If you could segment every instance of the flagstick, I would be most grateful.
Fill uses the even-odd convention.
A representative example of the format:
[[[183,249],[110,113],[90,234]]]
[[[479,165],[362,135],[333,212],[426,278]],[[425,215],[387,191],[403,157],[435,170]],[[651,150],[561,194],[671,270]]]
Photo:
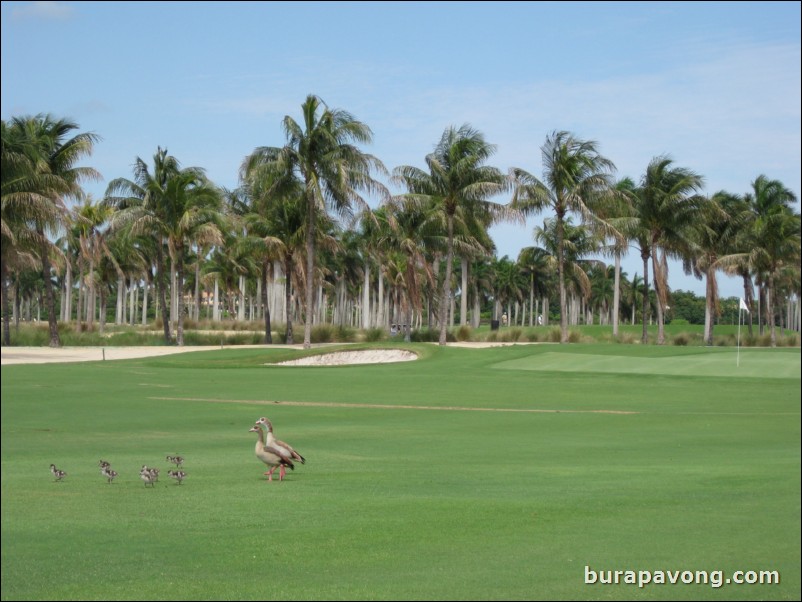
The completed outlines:
[[[741,318],[742,312],[740,308],[739,309],[739,322],[738,326],[737,347],[737,361],[736,366],[739,367],[739,363],[740,341],[740,336]]]

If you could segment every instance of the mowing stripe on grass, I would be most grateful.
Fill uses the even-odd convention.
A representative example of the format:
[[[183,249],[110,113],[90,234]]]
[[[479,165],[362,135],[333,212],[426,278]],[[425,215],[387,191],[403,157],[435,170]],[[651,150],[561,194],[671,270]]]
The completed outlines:
[[[516,413],[574,413],[613,414],[628,415],[641,413],[633,411],[607,410],[567,410],[545,409],[501,408],[446,406],[395,405],[383,404],[364,404],[329,402],[312,402],[294,401],[262,400],[223,399],[185,397],[149,397],[148,399],[157,400],[180,401],[198,401],[214,403],[237,403],[257,405],[275,405],[321,407],[361,408],[382,409],[438,410],[445,411],[511,412]]]
[[[526,413],[620,414],[618,415],[647,414],[682,415],[735,416],[799,416],[801,412],[677,412],[605,410],[572,410],[513,408],[494,408],[451,406],[392,405],[388,404],[363,404],[339,402],[315,402],[293,401],[228,399],[185,397],[156,397],[152,396],[147,399],[173,401],[197,401],[211,403],[238,403],[252,405],[273,405],[322,407],[423,410],[464,411]]]

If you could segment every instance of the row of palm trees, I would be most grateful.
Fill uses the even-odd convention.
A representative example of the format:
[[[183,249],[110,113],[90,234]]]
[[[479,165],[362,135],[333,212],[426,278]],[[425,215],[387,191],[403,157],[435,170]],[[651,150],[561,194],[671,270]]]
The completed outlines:
[[[284,146],[256,148],[241,164],[239,189],[228,191],[213,184],[199,167],[183,167],[166,149],[158,148],[151,165],[137,157],[131,178],[112,179],[102,200],[85,197],[80,184],[100,174],[76,163],[90,154],[97,136],[78,132],[76,123],[46,115],[13,118],[2,123],[2,244],[3,342],[10,342],[9,284],[35,268],[42,274],[52,346],[60,346],[53,283],[62,290],[60,319],[70,321],[77,273],[77,324],[98,315],[103,329],[108,295],[117,282],[117,322],[133,319],[142,289],[141,314],[146,319],[149,290],[161,319],[165,340],[184,344],[184,313],[198,319],[204,293],[210,293],[215,318],[223,305],[244,320],[248,298],[252,317],[264,318],[266,343],[272,342],[271,310],[286,324],[286,342],[294,342],[293,319],[304,318],[304,346],[310,346],[312,323],[330,321],[368,328],[392,323],[438,325],[441,345],[459,307],[460,323],[477,325],[479,313],[489,298],[509,313],[549,316],[550,292],[557,291],[562,342],[567,342],[569,322],[592,319],[593,310],[616,331],[623,304],[634,322],[637,299],[646,343],[647,316],[655,315],[659,344],[665,341],[665,314],[669,299],[668,258],[681,260],[685,270],[707,280],[706,340],[710,341],[718,308],[717,271],[743,276],[745,301],[752,307],[756,283],[774,345],[776,300],[800,295],[800,217],[793,207],[797,197],[780,182],[759,175],[748,194],[702,194],[703,177],[663,156],[652,159],[638,185],[630,179],[614,180],[614,163],[599,153],[597,144],[561,131],[550,133],[542,147],[543,179],[517,167],[506,173],[488,164],[496,148],[471,126],[448,127],[422,167],[399,166],[390,173],[379,160],[361,149],[373,138],[370,129],[348,112],[331,108],[311,94],[301,106],[301,122],[284,117]],[[550,214],[534,232],[533,246],[522,250],[516,261],[498,260],[487,228],[501,220],[520,220],[546,211]],[[644,270],[633,288],[620,273],[620,258],[631,246],[641,254]],[[387,177],[403,193],[392,195],[379,178]],[[614,267],[590,258],[601,254],[615,258]],[[79,201],[68,211],[67,199]],[[508,203],[496,201],[509,192]]]

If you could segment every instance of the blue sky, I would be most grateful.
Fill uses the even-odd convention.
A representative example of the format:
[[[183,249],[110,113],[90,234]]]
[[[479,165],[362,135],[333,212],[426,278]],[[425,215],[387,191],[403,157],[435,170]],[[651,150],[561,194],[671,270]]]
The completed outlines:
[[[722,190],[744,194],[760,173],[780,180],[800,196],[800,2],[558,2],[443,2],[246,3],[242,2],[2,2],[2,118],[45,112],[72,119],[102,138],[89,162],[106,180],[85,188],[99,199],[111,178],[129,177],[137,155],[150,163],[157,146],[165,147],[186,166],[202,166],[217,184],[234,189],[242,159],[256,147],[282,145],[281,120],[287,114],[299,120],[299,108],[308,93],[318,94],[329,106],[348,110],[374,130],[374,143],[366,148],[390,169],[403,164],[421,166],[447,126],[470,123],[498,148],[491,163],[505,171],[514,166],[542,176],[540,148],[550,132],[561,129],[598,142],[601,152],[617,165],[617,176],[639,180],[651,158],[663,154],[705,176],[707,194]],[[520,225],[497,225],[492,232],[499,254],[515,258],[521,248],[532,244],[531,232],[543,215]],[[703,294],[704,283],[683,275],[679,264],[670,265],[670,286]],[[720,277],[722,295],[740,295],[739,281]],[[630,277],[643,269],[634,252],[623,264]]]

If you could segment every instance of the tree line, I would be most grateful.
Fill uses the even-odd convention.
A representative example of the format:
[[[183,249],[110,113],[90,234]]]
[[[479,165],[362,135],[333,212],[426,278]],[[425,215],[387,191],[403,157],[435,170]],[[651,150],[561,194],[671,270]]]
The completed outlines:
[[[313,323],[328,323],[374,329],[403,324],[406,338],[414,327],[438,328],[441,345],[458,315],[460,325],[478,326],[483,311],[524,325],[559,319],[562,342],[567,342],[569,324],[608,323],[617,335],[620,320],[643,324],[642,341],[648,343],[647,324],[657,323],[657,344],[665,343],[664,325],[673,304],[667,259],[679,259],[685,272],[706,280],[704,340],[712,344],[714,324],[723,311],[716,280],[719,271],[742,278],[750,333],[756,309],[775,346],[777,323],[799,330],[800,266],[800,214],[795,210],[796,196],[780,182],[759,174],[746,193],[703,194],[704,177],[664,156],[652,157],[639,181],[615,178],[615,164],[598,151],[598,144],[565,131],[549,132],[542,147],[542,177],[516,166],[505,172],[489,164],[496,149],[472,125],[448,126],[423,167],[399,166],[390,171],[363,147],[372,141],[372,130],[347,111],[330,107],[312,94],[301,105],[301,119],[283,118],[284,145],[258,147],[242,161],[237,189],[227,190],[210,181],[201,167],[185,167],[165,149],[158,147],[150,162],[136,157],[132,174],[111,179],[102,200],[85,194],[82,184],[102,178],[94,168],[79,166],[99,141],[97,134],[80,132],[77,122],[48,115],[21,116],[2,121],[2,288],[3,344],[10,345],[10,317],[38,290],[47,313],[51,346],[60,346],[59,321],[103,330],[113,298],[115,323],[147,322],[150,315],[158,315],[166,343],[184,344],[184,317],[199,319],[203,308],[216,321],[223,315],[264,322],[265,343],[272,343],[272,322],[284,324],[286,343],[294,342],[293,324],[303,321],[303,344],[310,347]],[[548,212],[517,259],[498,258],[488,228],[500,221],[519,221]],[[640,253],[644,271],[630,278],[620,270],[620,257],[631,248]],[[383,180],[404,191],[392,195]],[[591,257],[610,257],[612,265]]]

